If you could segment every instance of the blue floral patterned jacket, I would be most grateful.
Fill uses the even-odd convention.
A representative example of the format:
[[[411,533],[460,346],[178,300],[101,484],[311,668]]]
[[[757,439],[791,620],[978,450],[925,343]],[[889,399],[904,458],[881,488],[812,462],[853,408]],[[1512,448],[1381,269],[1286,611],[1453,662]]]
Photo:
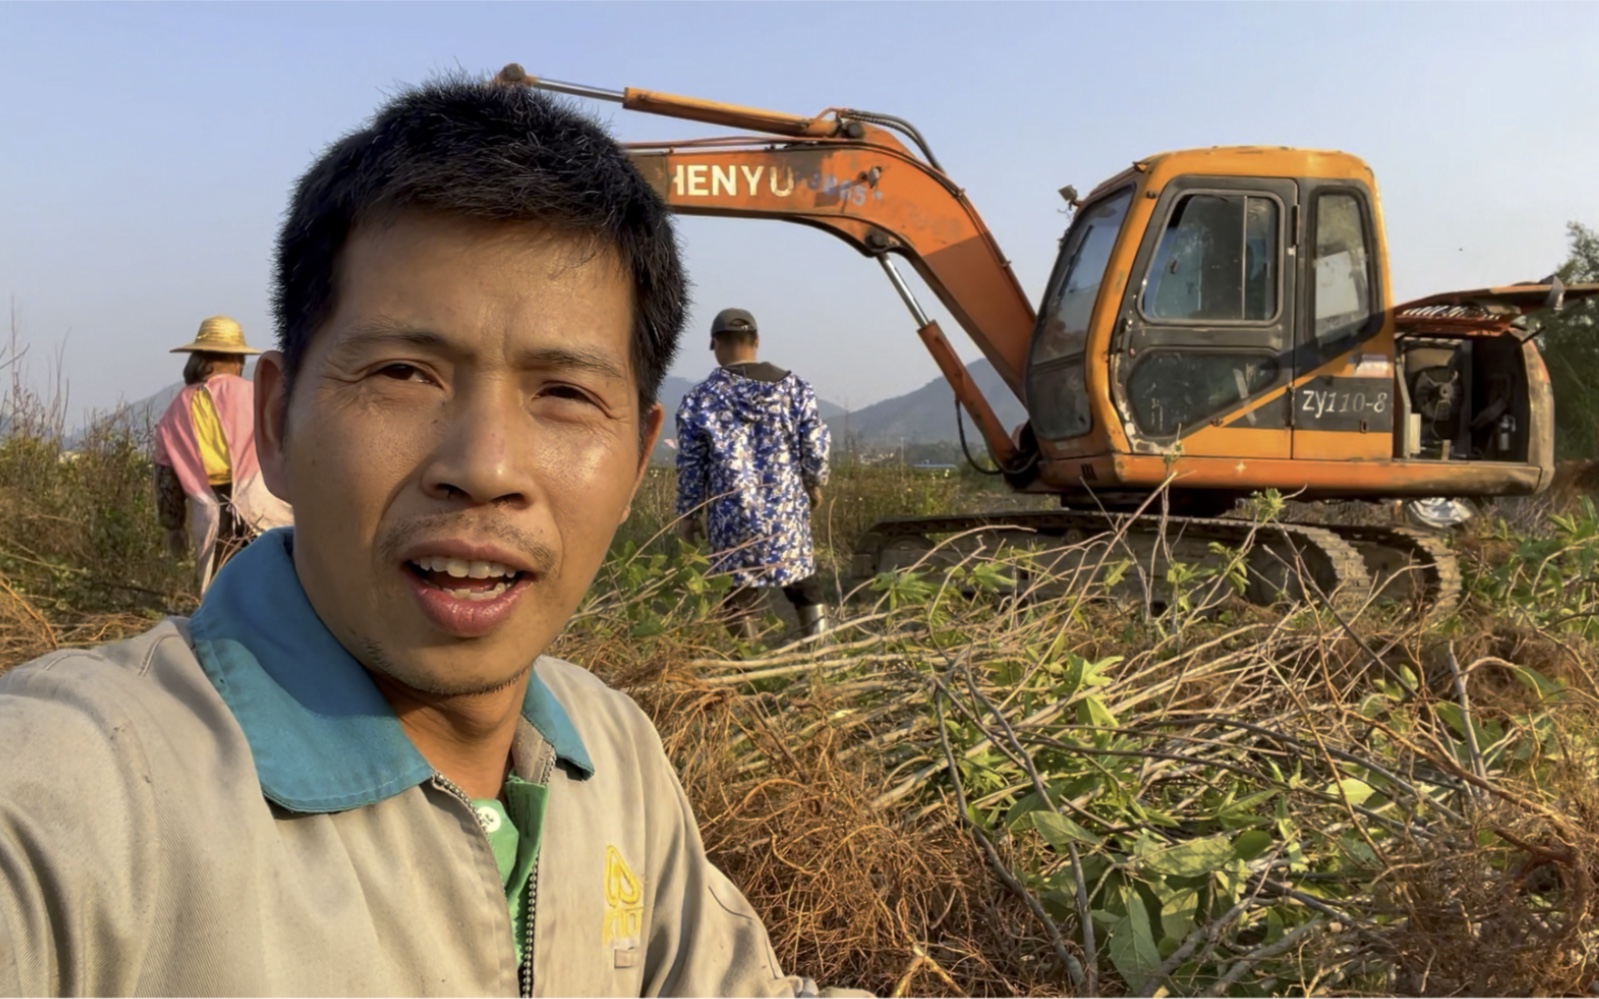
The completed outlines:
[[[827,483],[830,431],[820,417],[814,392],[802,378],[769,364],[753,362],[718,368],[685,397],[676,414],[678,487],[677,512],[679,516],[703,512],[713,571],[729,573],[736,586],[786,586],[815,573],[808,489]]]

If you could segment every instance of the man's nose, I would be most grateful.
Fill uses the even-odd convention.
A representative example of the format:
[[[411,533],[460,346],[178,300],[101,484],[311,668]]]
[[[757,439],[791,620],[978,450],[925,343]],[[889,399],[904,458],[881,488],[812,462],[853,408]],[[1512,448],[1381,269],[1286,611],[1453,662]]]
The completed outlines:
[[[437,498],[464,498],[474,504],[497,504],[524,505],[531,501],[533,490],[530,467],[533,448],[526,439],[528,416],[519,393],[511,387],[487,386],[456,394],[443,418],[448,422],[424,475],[423,489]]]

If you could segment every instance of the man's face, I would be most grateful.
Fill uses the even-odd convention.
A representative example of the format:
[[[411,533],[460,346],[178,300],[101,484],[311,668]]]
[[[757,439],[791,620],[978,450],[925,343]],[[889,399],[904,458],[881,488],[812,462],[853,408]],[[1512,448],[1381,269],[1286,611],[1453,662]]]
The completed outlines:
[[[446,695],[486,692],[516,680],[565,624],[586,590],[627,510],[662,420],[659,405],[641,415],[630,357],[632,289],[615,256],[527,224],[496,225],[412,213],[389,226],[358,230],[343,251],[335,312],[312,339],[286,406],[280,356],[269,352],[258,365],[258,445],[268,486],[294,506],[296,571],[315,610],[341,643],[368,667],[421,692]]]

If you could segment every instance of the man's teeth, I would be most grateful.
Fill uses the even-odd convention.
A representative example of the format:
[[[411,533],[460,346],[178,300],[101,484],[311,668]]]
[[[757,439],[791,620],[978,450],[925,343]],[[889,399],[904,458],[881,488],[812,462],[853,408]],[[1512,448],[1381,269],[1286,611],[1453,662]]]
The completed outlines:
[[[493,599],[506,592],[510,584],[502,581],[486,589],[456,589],[441,587],[444,592],[456,598],[471,601],[480,601]]]
[[[480,579],[515,576],[518,570],[497,562],[480,560],[467,560],[437,556],[425,556],[412,560],[412,564],[422,570],[443,573],[455,578],[467,578]]]

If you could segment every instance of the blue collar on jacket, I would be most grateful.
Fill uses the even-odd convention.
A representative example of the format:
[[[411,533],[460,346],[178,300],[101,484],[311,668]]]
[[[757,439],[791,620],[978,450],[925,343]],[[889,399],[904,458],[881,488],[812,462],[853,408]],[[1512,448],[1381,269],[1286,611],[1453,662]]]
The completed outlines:
[[[289,551],[293,528],[278,528],[262,535],[226,564],[214,579],[189,627],[198,660],[245,733],[265,796],[288,809],[309,813],[341,811],[381,801],[431,778],[435,772],[412,743],[365,669],[342,647],[317,616],[299,582]],[[529,679],[522,714],[551,744],[558,759],[591,776],[593,765],[566,711],[535,671]]]

